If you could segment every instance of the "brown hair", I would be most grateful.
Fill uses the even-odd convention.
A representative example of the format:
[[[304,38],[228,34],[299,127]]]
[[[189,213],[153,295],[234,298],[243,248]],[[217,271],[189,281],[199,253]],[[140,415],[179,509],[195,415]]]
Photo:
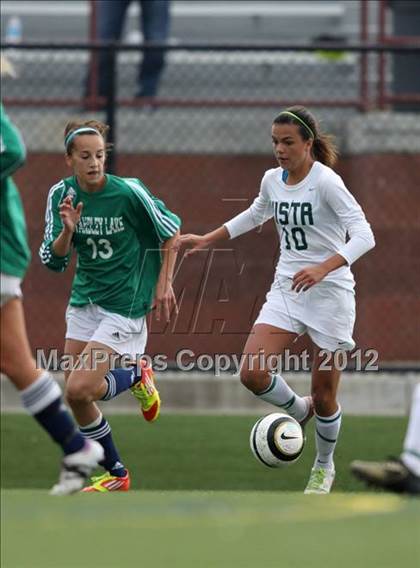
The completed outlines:
[[[293,106],[288,108],[277,116],[272,123],[277,124],[293,124],[298,127],[301,137],[305,140],[313,139],[312,152],[314,158],[327,166],[332,167],[336,161],[338,155],[338,151],[335,144],[333,136],[322,132],[318,122],[311,112],[302,106]]]
[[[91,128],[97,131],[101,135],[104,140],[106,150],[108,151],[112,148],[112,144],[106,143],[107,135],[109,130],[109,126],[102,122],[93,119],[84,121],[80,120],[73,120],[68,122],[65,127],[64,132],[64,143],[71,133],[80,128]],[[69,156],[72,152],[73,148],[75,139],[78,135],[78,133],[66,146],[66,152]],[[88,135],[96,135],[96,133],[87,131],[79,134]]]

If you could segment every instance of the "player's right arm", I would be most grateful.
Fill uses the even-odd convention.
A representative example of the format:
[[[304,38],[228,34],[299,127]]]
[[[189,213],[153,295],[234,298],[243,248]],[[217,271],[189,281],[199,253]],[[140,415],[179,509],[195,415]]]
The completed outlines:
[[[180,244],[191,247],[186,253],[186,257],[201,249],[206,249],[212,246],[218,241],[226,239],[233,239],[261,225],[274,216],[268,195],[266,185],[266,174],[263,178],[259,194],[255,199],[249,208],[244,211],[225,223],[217,229],[204,235],[185,234],[180,237]]]
[[[73,236],[77,223],[80,219],[81,209],[81,203],[74,209],[72,205],[72,201],[70,197],[63,198],[65,190],[64,182],[60,182],[51,188],[48,197],[45,218],[45,226],[44,239],[40,248],[39,253],[42,263],[48,268],[57,272],[62,272],[67,268],[71,254],[71,245]]]
[[[24,163],[26,156],[26,150],[22,139],[17,129],[9,119],[2,105],[0,105],[0,177],[1,181],[11,175]]]
[[[191,248],[185,252],[185,256],[189,256],[199,250],[206,249],[210,248],[214,243],[220,240],[228,239],[230,236],[229,232],[225,225],[223,225],[215,230],[211,232],[204,235],[187,234],[183,235],[179,238],[179,246],[186,245]]]

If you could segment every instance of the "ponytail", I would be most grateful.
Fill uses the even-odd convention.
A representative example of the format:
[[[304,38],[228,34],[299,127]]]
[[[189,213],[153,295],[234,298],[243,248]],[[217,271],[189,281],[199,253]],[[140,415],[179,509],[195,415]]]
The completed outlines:
[[[336,146],[334,142],[334,137],[330,135],[318,132],[316,136],[313,141],[312,152],[315,159],[325,165],[331,167],[335,164],[338,156],[338,152]]]

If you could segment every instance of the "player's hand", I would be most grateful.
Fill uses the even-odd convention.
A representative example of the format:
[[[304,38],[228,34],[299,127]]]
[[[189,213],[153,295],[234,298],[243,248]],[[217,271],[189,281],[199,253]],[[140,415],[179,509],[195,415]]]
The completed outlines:
[[[206,235],[185,234],[180,237],[178,242],[180,248],[183,244],[190,248],[185,252],[185,256],[187,257],[202,249],[206,249],[210,247],[210,243],[206,236]]]
[[[328,273],[326,269],[321,266],[310,266],[301,270],[294,275],[293,279],[292,290],[298,292],[307,290],[322,280]]]
[[[74,233],[77,225],[80,220],[81,214],[83,207],[83,203],[79,202],[75,208],[73,207],[72,198],[68,195],[59,206],[59,211],[60,217],[63,223],[64,228],[69,232]]]
[[[171,283],[159,280],[157,284],[153,305],[155,309],[155,316],[157,321],[161,320],[162,314],[165,321],[169,323],[172,312],[176,315],[178,314],[178,308],[176,298]]]

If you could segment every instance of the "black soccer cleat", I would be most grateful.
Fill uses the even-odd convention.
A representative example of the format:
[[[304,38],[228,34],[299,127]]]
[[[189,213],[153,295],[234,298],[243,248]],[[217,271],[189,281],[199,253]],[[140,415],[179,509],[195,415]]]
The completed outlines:
[[[371,487],[380,488],[397,493],[405,493],[413,495],[420,495],[420,477],[411,472],[399,459],[392,458],[383,462],[373,462],[356,460],[351,463],[350,468],[353,474],[359,479],[365,482]]]

